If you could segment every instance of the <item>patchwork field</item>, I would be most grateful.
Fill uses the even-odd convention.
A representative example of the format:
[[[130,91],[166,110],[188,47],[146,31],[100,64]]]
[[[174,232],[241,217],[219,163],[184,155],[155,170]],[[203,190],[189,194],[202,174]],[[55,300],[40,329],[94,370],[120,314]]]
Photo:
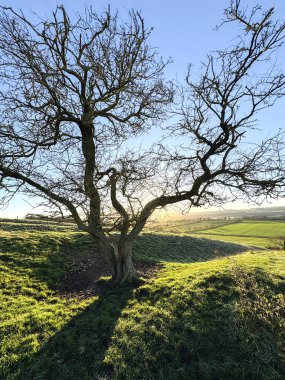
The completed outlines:
[[[213,228],[197,232],[202,236],[209,238],[212,238],[238,243],[265,248],[274,246],[276,237],[281,237],[285,238],[285,221],[256,221],[246,220],[222,226],[217,226]]]
[[[158,233],[188,235],[195,232],[224,226],[232,223],[232,221],[220,220],[212,220],[208,220],[194,221],[190,220],[186,221],[177,220],[164,222],[162,221],[157,221],[149,224],[146,229],[147,230]]]
[[[206,233],[212,234],[217,233],[215,234],[228,235],[235,235],[264,237],[271,237],[281,235],[285,235],[285,221],[242,221],[240,222],[234,223],[223,226],[217,226],[213,229],[207,229]]]
[[[205,220],[207,221],[182,222],[180,221],[157,224],[154,228],[154,232],[162,232],[166,234],[186,235],[189,236],[193,235],[206,238],[241,244],[248,246],[264,248],[272,247],[276,246],[276,237],[285,237],[285,221],[277,221],[267,220],[263,221],[249,220],[240,221],[214,220]]]
[[[247,251],[246,246],[179,234],[144,233],[134,247],[134,257],[136,265],[146,278],[146,282],[138,288],[126,287],[114,290],[110,287],[107,268],[99,254],[95,243],[72,225],[59,225],[55,223],[6,222],[0,224],[0,369],[0,378],[7,379],[105,380],[224,379],[283,379],[285,375],[285,251]],[[234,225],[223,226],[219,225],[218,229],[230,228],[230,234]],[[224,235],[231,240],[232,235]]]

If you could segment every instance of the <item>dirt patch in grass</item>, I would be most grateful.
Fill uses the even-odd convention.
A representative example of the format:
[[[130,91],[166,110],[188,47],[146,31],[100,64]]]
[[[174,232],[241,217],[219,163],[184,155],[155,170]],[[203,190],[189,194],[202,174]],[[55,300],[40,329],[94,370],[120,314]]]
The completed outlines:
[[[97,251],[93,251],[92,253],[85,251],[72,256],[72,258],[68,258],[69,261],[68,266],[70,267],[69,271],[65,274],[56,290],[61,295],[65,297],[77,297],[81,299],[87,298],[98,295],[102,295],[112,288],[112,284],[111,281],[100,279],[103,277],[107,277],[111,276],[108,266],[103,256]],[[144,279],[149,279],[156,276],[162,265],[158,263],[135,260],[134,263],[135,267]]]

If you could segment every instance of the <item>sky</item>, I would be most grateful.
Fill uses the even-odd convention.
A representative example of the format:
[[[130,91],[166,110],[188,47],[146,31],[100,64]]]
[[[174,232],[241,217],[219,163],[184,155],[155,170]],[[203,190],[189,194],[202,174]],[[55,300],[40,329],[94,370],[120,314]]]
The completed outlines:
[[[179,0],[175,1],[171,0],[112,0],[108,1],[100,0],[87,1],[69,0],[64,0],[60,2],[53,0],[2,0],[1,5],[10,6],[17,10],[22,9],[26,16],[33,18],[33,11],[43,18],[48,17],[58,4],[63,3],[69,12],[83,12],[85,6],[92,5],[93,9],[100,12],[110,4],[113,11],[118,10],[122,18],[126,16],[129,9],[141,10],[143,16],[148,27],[154,27],[149,41],[152,46],[157,47],[161,55],[165,58],[171,57],[173,62],[166,70],[166,76],[170,79],[176,78],[183,80],[188,63],[194,63],[194,73],[198,73],[199,66],[208,52],[229,46],[234,40],[236,31],[231,27],[226,27],[217,31],[213,30],[223,17],[223,10],[229,4],[229,0]],[[259,115],[259,126],[265,135],[284,127],[285,113],[285,98],[273,107]],[[17,195],[10,203],[8,208],[0,211],[0,217],[22,217],[29,212],[36,212],[21,195]],[[275,14],[278,19],[285,20],[285,0],[259,0],[264,8],[275,7]],[[226,205],[226,208],[240,208],[253,207],[246,204],[237,203]],[[285,61],[285,47],[279,51],[278,60],[282,65]],[[250,8],[255,5],[258,0],[245,0],[241,2]],[[272,206],[285,205],[285,198],[273,203]],[[33,200],[28,201],[33,205]]]

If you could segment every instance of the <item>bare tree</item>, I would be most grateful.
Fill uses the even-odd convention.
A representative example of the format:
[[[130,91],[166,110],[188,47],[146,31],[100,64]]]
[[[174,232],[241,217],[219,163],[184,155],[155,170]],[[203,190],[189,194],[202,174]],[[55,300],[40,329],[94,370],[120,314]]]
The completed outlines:
[[[32,23],[21,13],[5,7],[0,20],[0,73],[1,81],[0,102],[1,106],[0,157],[1,186],[8,198],[18,191],[39,195],[54,208],[69,211],[80,229],[89,233],[96,239],[109,262],[115,284],[136,280],[138,276],[132,262],[132,246],[154,210],[184,201],[190,207],[221,203],[231,198],[235,199],[241,195],[259,201],[268,196],[277,196],[284,193],[284,182],[282,133],[263,141],[259,145],[246,147],[245,142],[246,132],[254,127],[257,111],[269,106],[284,92],[285,78],[272,67],[263,76],[251,77],[252,69],[263,63],[270,64],[270,56],[283,44],[285,24],[273,22],[273,8],[263,14],[257,6],[249,16],[241,10],[239,1],[233,1],[225,13],[224,23],[233,22],[240,24],[241,30],[237,45],[209,56],[203,67],[200,80],[193,82],[189,72],[176,112],[180,121],[170,129],[172,137],[184,140],[178,145],[164,143],[145,151],[139,149],[129,140],[161,122],[167,115],[168,107],[173,99],[173,87],[163,79],[164,62],[159,58],[156,51],[147,45],[149,33],[140,14],[131,10],[128,22],[120,23],[118,17],[107,10],[101,17],[91,9],[86,9],[84,17],[70,18],[62,5],[55,10],[51,20]]]

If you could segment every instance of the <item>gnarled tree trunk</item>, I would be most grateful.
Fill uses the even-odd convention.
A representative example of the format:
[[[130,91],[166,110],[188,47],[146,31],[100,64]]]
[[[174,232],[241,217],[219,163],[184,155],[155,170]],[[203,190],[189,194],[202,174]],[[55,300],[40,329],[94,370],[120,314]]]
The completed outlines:
[[[111,271],[113,283],[117,285],[121,285],[127,283],[137,283],[139,280],[139,275],[134,267],[132,257],[132,248],[133,242],[128,241],[121,242],[113,239],[108,243],[101,244],[102,251],[108,262]]]

